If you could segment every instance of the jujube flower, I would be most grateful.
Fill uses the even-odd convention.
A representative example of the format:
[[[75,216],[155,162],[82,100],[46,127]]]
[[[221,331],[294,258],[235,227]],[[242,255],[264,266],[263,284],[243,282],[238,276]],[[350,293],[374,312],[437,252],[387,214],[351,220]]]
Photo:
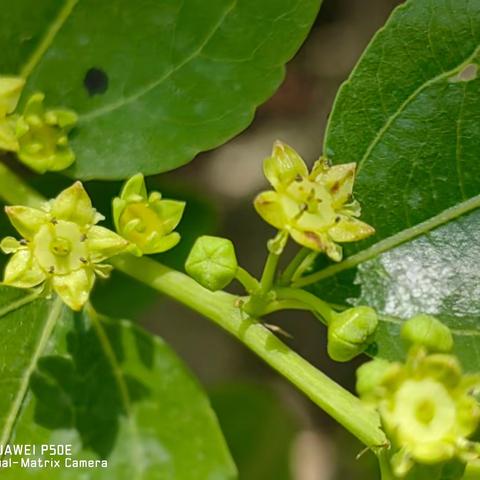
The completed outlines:
[[[22,206],[14,206],[6,207],[6,212],[12,224],[23,238],[19,240],[12,237],[5,237],[0,244],[1,249],[8,254],[13,254],[5,269],[4,284],[20,288],[32,288],[44,283],[58,294],[66,304],[74,310],[80,310],[88,299],[97,275],[104,277],[109,274],[112,267],[101,262],[127,249],[128,242],[115,233],[106,228],[95,225],[104,218],[93,208],[89,197],[80,182],[77,182],[39,209]]]
[[[120,197],[116,197],[113,202],[113,216],[117,232],[134,246],[132,252],[137,255],[160,253],[173,248],[180,240],[179,232],[174,232],[182,217],[186,202],[167,199],[163,199],[159,192],[151,192],[148,196],[143,175],[137,174],[128,180],[123,187]]]
[[[323,158],[316,162],[310,174],[301,157],[289,146],[278,141],[274,144],[272,155],[264,161],[264,173],[274,189],[260,193],[253,202],[256,210],[265,221],[280,230],[285,230],[298,243],[313,250],[326,253],[332,260],[339,261],[342,257],[342,249],[336,242],[351,242],[363,239],[373,234],[374,230],[371,226],[357,219],[360,214],[360,206],[352,197],[352,193],[356,167],[354,163],[330,166],[327,160]]]

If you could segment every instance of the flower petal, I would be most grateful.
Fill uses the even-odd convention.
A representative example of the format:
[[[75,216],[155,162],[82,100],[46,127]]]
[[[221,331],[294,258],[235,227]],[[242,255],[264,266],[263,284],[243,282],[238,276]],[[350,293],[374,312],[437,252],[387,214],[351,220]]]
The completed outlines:
[[[0,77],[0,116],[8,114],[14,111],[17,105],[22,90],[25,83],[25,79],[18,77]]]
[[[264,160],[263,169],[266,177],[273,187],[277,190],[287,186],[298,177],[306,177],[308,174],[308,170],[303,160],[293,148],[277,140],[273,145],[272,155]]]
[[[148,254],[161,253],[171,249],[176,246],[179,242],[181,238],[177,232],[173,232],[165,236],[159,236],[151,242],[146,244],[142,249],[143,253]]]
[[[8,237],[3,238],[0,243],[0,249],[6,254],[11,254],[17,252],[19,249],[24,248],[20,242],[15,238],[10,236],[6,236]]]
[[[350,199],[352,194],[356,168],[356,164],[352,163],[335,165],[331,167],[326,167],[326,162],[321,160],[316,163],[312,171],[311,177],[316,182],[324,185],[330,192],[334,200],[334,207],[339,208]]]
[[[156,201],[150,204],[150,206],[159,216],[163,223],[163,233],[169,233],[173,231],[177,226],[180,222],[185,208],[186,203],[182,201],[170,200],[166,199],[162,200]]]
[[[43,211],[38,209],[22,206],[6,206],[5,210],[12,224],[19,233],[27,240],[31,240],[43,225],[49,221],[48,215]]]
[[[95,263],[97,263],[120,253],[124,251],[128,246],[129,242],[114,232],[106,228],[99,226],[93,226],[88,230],[87,237],[87,249],[89,253],[90,260]]]
[[[329,237],[325,234],[313,231],[303,230],[294,228],[289,232],[294,240],[301,245],[311,249],[312,250],[326,253],[333,261],[340,261],[342,258],[342,248],[329,239]]]
[[[266,191],[259,194],[254,201],[254,206],[258,214],[268,223],[278,229],[284,229],[288,223],[289,223],[282,204],[280,195],[276,192],[272,191]]]
[[[130,197],[134,197],[134,201],[139,201],[147,199],[147,193],[145,184],[144,177],[140,172],[129,179],[124,185],[120,194],[120,198],[128,201]],[[142,197],[140,199],[136,197]]]
[[[336,242],[351,242],[361,240],[375,233],[374,228],[363,222],[354,218],[349,218],[341,215],[338,222],[332,227],[328,231],[329,236]]]
[[[83,268],[66,275],[53,275],[53,287],[56,292],[70,308],[76,311],[80,310],[88,300],[90,292],[93,287],[95,279],[95,274],[90,268]]]
[[[51,213],[55,218],[73,222],[82,226],[95,223],[96,211],[93,207],[90,199],[81,182],[77,181],[70,187],[61,192],[52,202],[51,207]]]
[[[2,119],[0,114],[0,150],[11,151],[18,151],[19,147],[18,140],[15,134],[15,130],[12,125],[12,123],[9,118]]]
[[[29,249],[22,249],[13,255],[7,264],[5,269],[4,280],[4,284],[20,288],[31,288],[38,285],[43,282],[46,278],[45,274],[33,257]]]

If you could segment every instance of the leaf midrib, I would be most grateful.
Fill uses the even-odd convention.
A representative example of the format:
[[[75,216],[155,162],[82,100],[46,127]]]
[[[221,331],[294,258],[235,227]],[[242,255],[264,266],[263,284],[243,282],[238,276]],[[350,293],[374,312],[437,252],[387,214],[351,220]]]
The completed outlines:
[[[141,469],[143,453],[141,443],[139,439],[139,433],[136,425],[132,418],[133,417],[129,392],[128,387],[124,381],[123,374],[112,346],[98,316],[95,311],[90,311],[89,316],[91,319],[94,330],[106,357],[111,366],[113,375],[117,384],[133,438],[133,448],[129,450],[132,455],[132,465],[135,470],[135,479],[142,479],[142,469]]]
[[[449,327],[449,329],[453,335],[458,336],[480,336],[480,331],[472,329],[461,329]],[[385,322],[383,323],[388,323],[398,325],[402,325],[405,320],[398,317],[394,317],[390,315],[379,315],[379,320]]]
[[[443,211],[423,222],[385,238],[370,247],[352,255],[342,262],[329,266],[315,273],[301,278],[292,284],[295,287],[302,287],[330,277],[338,273],[356,266],[413,239],[455,219],[463,215],[480,207],[480,194]]]
[[[159,78],[149,83],[131,95],[124,97],[117,101],[111,103],[82,115],[79,115],[79,123],[85,123],[100,116],[110,113],[124,106],[134,102],[159,86],[174,74],[186,65],[198,57],[222,25],[225,20],[236,7],[239,0],[234,0],[230,6],[226,9],[212,29],[197,48],[183,60],[166,72]]]
[[[20,411],[26,394],[28,390],[30,378],[37,364],[38,360],[45,350],[54,328],[64,308],[63,303],[58,296],[51,304],[50,312],[46,320],[35,350],[26,369],[25,370],[20,381],[19,387],[9,412],[7,414],[3,429],[1,430],[0,445],[4,445],[8,443],[17,418]]]
[[[0,308],[0,318],[1,318],[12,312],[33,301],[40,295],[37,291],[34,291],[28,295],[24,295],[17,299],[12,301],[6,305]]]
[[[66,0],[65,4],[59,10],[57,15],[48,27],[43,37],[25,64],[21,68],[19,73],[21,77],[26,78],[31,74],[53,42],[56,36],[66,22],[79,0]]]
[[[364,164],[369,157],[373,150],[393,123],[414,99],[427,88],[437,82],[453,76],[457,74],[479,54],[480,50],[480,44],[477,44],[472,53],[458,65],[449,71],[445,71],[438,75],[423,83],[407,97],[397,109],[391,114],[372,140],[369,144],[364,154],[358,163],[357,168],[357,175],[359,174]],[[329,131],[327,128],[326,138],[328,138]]]

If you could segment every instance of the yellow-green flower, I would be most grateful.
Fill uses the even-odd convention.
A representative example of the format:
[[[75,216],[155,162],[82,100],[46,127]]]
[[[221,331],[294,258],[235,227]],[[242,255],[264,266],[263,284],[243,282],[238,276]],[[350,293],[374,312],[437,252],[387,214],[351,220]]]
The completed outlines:
[[[378,409],[385,429],[392,442],[393,449],[392,464],[395,474],[400,478],[405,477],[416,464],[429,465],[437,465],[456,459],[465,463],[479,457],[480,445],[468,440],[478,428],[480,417],[480,406],[472,393],[480,387],[480,376],[463,374],[458,360],[454,355],[439,353],[429,354],[423,346],[418,345],[411,348],[406,363],[389,363],[384,360],[374,360],[364,365],[359,369],[357,387],[362,398]]]
[[[23,114],[18,117],[16,124],[16,134],[19,146],[17,155],[20,160],[38,173],[44,173],[48,171],[58,171],[66,169],[75,161],[75,155],[69,145],[68,134],[77,122],[77,115],[72,111],[60,109],[46,111],[43,105],[44,94],[36,93],[31,96],[26,104]]]
[[[342,249],[336,242],[351,242],[363,239],[375,233],[372,227],[356,218],[360,215],[360,205],[351,198],[355,174],[355,163],[332,166],[323,158],[316,162],[310,174],[301,157],[289,146],[278,141],[274,144],[272,155],[264,161],[264,174],[275,190],[261,192],[254,201],[255,209],[265,221],[280,230],[285,230],[298,243],[315,251],[324,252],[333,260],[340,261],[342,257]]]
[[[18,151],[18,141],[15,132],[15,122],[11,115],[14,111],[16,107],[25,82],[24,78],[16,77],[0,77],[0,150],[13,151]]]
[[[31,288],[46,282],[63,300],[68,306],[75,310],[81,309],[88,299],[95,280],[96,275],[106,277],[112,268],[101,262],[127,249],[128,242],[115,233],[103,227],[95,225],[104,218],[93,208],[89,197],[80,182],[76,182],[40,209],[21,206],[10,206],[5,209],[11,223],[23,238],[19,240],[9,236],[3,239],[0,246],[5,253],[13,255],[7,264],[3,284],[20,288]]]
[[[137,255],[160,253],[173,248],[180,240],[179,232],[174,232],[182,217],[186,202],[166,199],[162,199],[160,192],[152,192],[148,196],[143,175],[137,174],[128,180],[122,189],[121,196],[114,199],[113,204],[113,215],[117,232],[134,246],[132,252]]]

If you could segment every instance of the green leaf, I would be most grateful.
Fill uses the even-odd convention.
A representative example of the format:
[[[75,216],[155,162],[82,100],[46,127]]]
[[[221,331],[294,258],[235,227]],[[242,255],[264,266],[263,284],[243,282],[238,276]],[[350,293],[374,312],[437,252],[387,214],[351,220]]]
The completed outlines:
[[[274,392],[263,386],[239,383],[235,384],[220,385],[210,392],[210,396],[214,410],[217,414],[228,444],[239,470],[240,479],[251,480],[288,480],[292,479],[290,460],[290,453],[297,428],[296,421]]]
[[[2,470],[2,478],[74,479],[79,478],[152,479],[195,480],[199,478],[236,479],[236,471],[206,396],[176,356],[164,342],[123,320],[113,320],[91,312],[75,315],[58,301],[37,300],[20,307],[17,291],[1,288],[0,293],[5,313],[0,324],[5,347],[0,350],[0,366],[4,383],[1,409],[0,428],[4,443],[29,444],[71,444],[73,448],[71,459],[107,460],[108,467],[84,468],[78,469],[65,467],[66,456],[53,457],[46,455],[45,459],[53,458],[60,460],[62,468],[26,470],[18,466]],[[49,332],[54,328],[53,337],[47,342]],[[41,457],[38,452],[32,458]]]
[[[79,178],[125,178],[140,171],[147,175],[174,169],[192,160],[198,153],[218,146],[245,128],[252,120],[255,108],[274,93],[284,77],[284,65],[295,53],[305,38],[314,20],[321,0],[209,0],[207,9],[205,2],[197,0],[138,1],[118,0],[100,3],[94,0],[68,0],[62,4],[49,0],[40,6],[35,0],[19,0],[14,7],[8,0],[0,0],[0,19],[3,31],[0,35],[0,49],[9,53],[0,59],[0,73],[20,73],[29,77],[23,100],[31,93],[38,90],[45,92],[47,105],[68,107],[79,113],[79,122],[71,142],[78,159],[68,173]]]
[[[354,285],[347,290],[351,297],[358,297],[354,303],[370,303],[390,318],[383,324],[377,339],[380,354],[389,357],[402,356],[402,350],[398,336],[398,323],[412,314],[422,312],[438,315],[455,330],[458,352],[468,369],[478,369],[480,364],[480,312],[478,264],[478,236],[480,197],[480,164],[477,159],[480,143],[480,80],[478,73],[480,62],[480,3],[464,0],[456,1],[454,5],[448,0],[411,0],[396,9],[383,29],[377,33],[348,80],[340,89],[330,119],[325,140],[325,152],[337,163],[355,161],[359,164],[355,193],[363,208],[362,218],[376,228],[377,234],[367,241],[352,246],[343,262],[325,267],[299,283],[320,282],[313,288],[322,297],[333,285],[342,285],[341,276],[350,269],[359,267]]]

